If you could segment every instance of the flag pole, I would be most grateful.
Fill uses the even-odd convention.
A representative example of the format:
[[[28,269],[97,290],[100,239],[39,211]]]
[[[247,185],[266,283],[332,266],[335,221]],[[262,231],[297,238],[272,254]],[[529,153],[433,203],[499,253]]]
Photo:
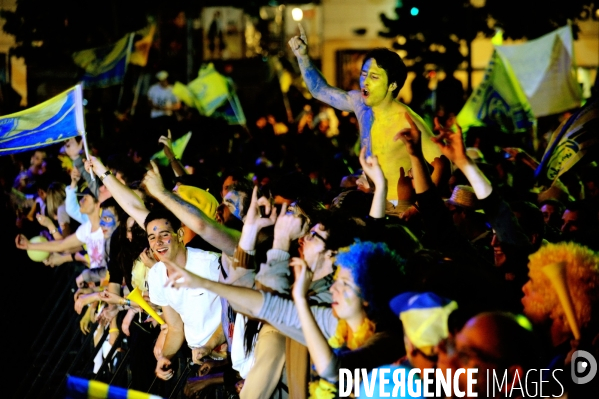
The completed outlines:
[[[130,32],[127,47],[126,59],[125,64],[125,74],[123,77],[123,81],[122,81],[118,99],[117,104],[117,109],[119,109],[121,104],[122,97],[124,92],[125,78],[126,73],[128,68],[126,67],[128,66],[131,53],[132,49],[133,39],[135,34]]]
[[[85,124],[83,109],[83,105],[82,84],[80,83],[75,86],[76,106],[76,113],[75,111],[76,119],[76,123],[78,132],[82,139],[85,155],[87,160],[90,160],[89,149],[86,137]],[[95,179],[93,171],[90,174],[91,180],[94,181]]]

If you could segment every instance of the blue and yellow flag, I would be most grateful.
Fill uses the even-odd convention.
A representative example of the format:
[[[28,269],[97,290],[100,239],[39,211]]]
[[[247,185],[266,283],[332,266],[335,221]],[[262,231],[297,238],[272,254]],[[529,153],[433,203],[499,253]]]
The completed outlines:
[[[72,57],[75,64],[84,69],[85,73],[82,79],[84,89],[97,88],[102,88],[120,84],[123,82],[131,52],[134,34],[130,33],[125,36],[116,43],[106,46],[90,49],[88,49],[73,53]]]
[[[524,131],[535,126],[535,120],[528,101],[518,81],[513,72],[509,63],[499,52],[495,51],[488,65],[482,82],[473,92],[460,112],[457,117],[458,124],[465,129],[471,126],[493,126],[509,132]]]
[[[589,101],[581,108],[574,113],[557,128],[552,135],[549,141],[544,155],[540,163],[535,172],[535,177],[539,183],[549,186],[584,156],[591,151],[599,152],[599,99],[596,98]]]
[[[198,74],[198,77],[186,85],[176,82],[173,88],[173,93],[187,105],[198,109],[201,115],[210,116],[221,106],[226,102],[229,95],[229,87],[227,78],[221,74],[215,69],[213,64],[210,63],[202,66]]]
[[[134,390],[129,390],[125,388],[111,386],[102,382],[92,380],[88,380],[78,377],[68,376],[65,399],[164,399],[158,396],[147,393]]]
[[[46,101],[31,108],[12,114],[0,117],[0,155],[11,154],[47,146],[72,138],[84,132],[84,123],[81,85],[76,86]]]
[[[234,124],[245,125],[246,121],[244,113],[234,88],[234,83],[232,79],[224,76],[217,71],[211,62],[201,67],[197,78],[186,85],[176,81],[173,87],[173,93],[184,103],[189,106],[197,109],[201,115],[223,118],[230,124]]]

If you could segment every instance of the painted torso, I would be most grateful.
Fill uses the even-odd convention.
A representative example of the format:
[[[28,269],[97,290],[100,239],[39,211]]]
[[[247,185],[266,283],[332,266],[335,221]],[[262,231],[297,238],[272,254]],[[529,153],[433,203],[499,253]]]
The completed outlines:
[[[408,112],[422,133],[422,144],[425,157],[429,163],[436,157],[440,156],[440,152],[437,147],[430,139],[433,135],[430,129],[419,116],[408,107],[397,100],[394,104],[394,110],[389,118],[375,118],[373,109],[365,104],[360,91],[350,91],[351,104],[358,119],[360,130],[360,145],[367,148],[367,155],[376,154],[388,183],[388,200],[397,200],[396,186],[399,176],[399,170],[402,166],[406,172],[411,168],[411,163],[402,140],[393,141],[394,136],[402,129],[410,127],[405,116]]]

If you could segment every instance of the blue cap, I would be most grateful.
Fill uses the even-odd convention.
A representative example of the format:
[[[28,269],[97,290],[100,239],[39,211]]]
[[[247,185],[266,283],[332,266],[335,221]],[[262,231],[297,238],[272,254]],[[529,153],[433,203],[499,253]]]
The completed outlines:
[[[405,292],[393,298],[389,304],[392,311],[398,316],[402,313],[408,310],[421,309],[426,309],[443,307],[453,301],[449,299],[441,297],[431,292],[420,293],[416,292]]]

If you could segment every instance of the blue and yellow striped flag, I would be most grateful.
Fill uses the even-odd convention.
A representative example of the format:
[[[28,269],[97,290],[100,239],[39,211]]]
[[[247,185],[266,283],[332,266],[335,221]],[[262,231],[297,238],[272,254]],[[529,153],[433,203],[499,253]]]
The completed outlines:
[[[581,108],[574,113],[557,128],[552,135],[549,141],[541,161],[535,172],[535,178],[542,184],[548,186],[566,172],[577,162],[590,151],[595,151],[596,155],[599,151],[599,99],[596,98],[589,101]]]
[[[106,46],[90,49],[83,50],[72,54],[73,62],[86,71],[82,79],[84,89],[97,88],[102,88],[120,84],[123,82],[131,53],[134,33],[130,33],[125,36],[116,43]]]
[[[98,381],[90,380],[72,376],[68,376],[65,399],[163,399],[162,397],[139,391],[118,387],[112,386]]]
[[[72,88],[46,101],[31,108],[12,114],[0,117],[0,155],[6,155],[48,146],[68,139],[84,133],[84,123],[81,86],[77,85]]]

